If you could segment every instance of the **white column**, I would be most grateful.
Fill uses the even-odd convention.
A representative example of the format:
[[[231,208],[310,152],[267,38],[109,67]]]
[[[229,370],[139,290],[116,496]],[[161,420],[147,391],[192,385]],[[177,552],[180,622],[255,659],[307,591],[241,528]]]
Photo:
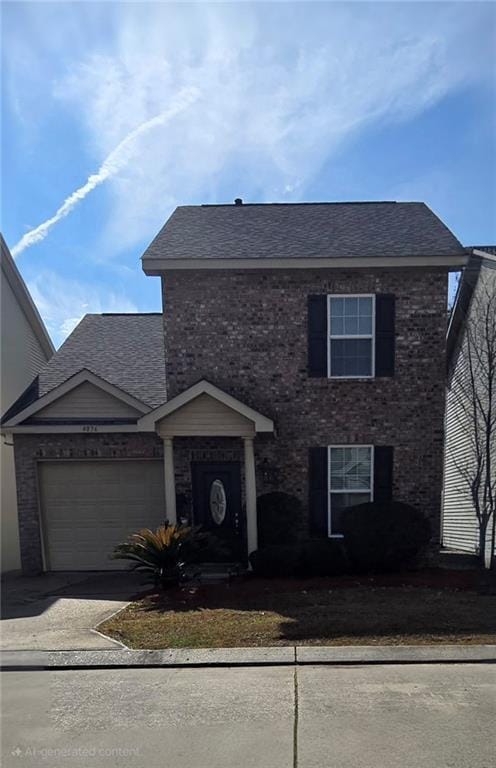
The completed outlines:
[[[166,518],[170,525],[175,525],[177,520],[176,515],[176,503],[175,480],[174,466],[173,441],[172,437],[163,437],[164,455],[164,470],[165,492],[165,502]]]
[[[256,480],[254,450],[254,437],[243,437],[244,447],[245,469],[245,483],[246,505],[247,527],[247,538],[248,554],[256,550],[258,546],[257,511],[256,492]]]

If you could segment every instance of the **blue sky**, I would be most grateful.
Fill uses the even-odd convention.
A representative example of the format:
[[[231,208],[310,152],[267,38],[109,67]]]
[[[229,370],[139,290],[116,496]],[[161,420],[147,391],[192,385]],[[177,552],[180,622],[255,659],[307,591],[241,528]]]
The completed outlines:
[[[66,203],[67,214],[43,232],[44,239],[28,236],[16,251],[16,261],[58,346],[84,313],[106,311],[157,311],[160,307],[159,279],[144,277],[138,258],[177,204],[230,201],[238,195],[251,202],[268,201],[392,199],[426,201],[465,244],[496,243],[496,64],[495,59],[496,5],[492,3],[405,2],[181,4],[86,2],[12,2],[3,4],[3,106],[2,231],[12,250],[27,233],[49,219],[76,190],[84,189]]]

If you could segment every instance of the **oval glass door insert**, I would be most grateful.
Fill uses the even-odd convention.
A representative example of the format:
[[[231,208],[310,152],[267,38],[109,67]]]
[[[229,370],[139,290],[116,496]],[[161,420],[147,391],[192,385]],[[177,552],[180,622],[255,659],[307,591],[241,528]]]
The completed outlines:
[[[210,512],[213,520],[217,525],[221,525],[225,519],[227,507],[227,500],[224,485],[220,479],[216,479],[212,483],[210,490],[209,501]]]

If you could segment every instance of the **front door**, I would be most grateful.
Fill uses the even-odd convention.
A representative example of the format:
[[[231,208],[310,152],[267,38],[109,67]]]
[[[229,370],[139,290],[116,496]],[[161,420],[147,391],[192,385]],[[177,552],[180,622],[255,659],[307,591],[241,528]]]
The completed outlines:
[[[194,525],[200,525],[202,529],[210,532],[221,540],[223,552],[212,559],[225,562],[242,561],[246,560],[245,525],[242,512],[240,466],[239,462],[206,463],[202,462],[193,462],[192,467],[193,519]]]

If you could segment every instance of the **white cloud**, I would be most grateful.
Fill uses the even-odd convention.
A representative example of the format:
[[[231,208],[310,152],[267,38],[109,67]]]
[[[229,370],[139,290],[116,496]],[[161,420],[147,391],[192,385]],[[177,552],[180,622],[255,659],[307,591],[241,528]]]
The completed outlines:
[[[55,346],[59,346],[72,331],[86,313],[114,312],[134,312],[138,311],[136,307],[124,294],[108,290],[106,286],[99,287],[93,284],[63,278],[50,271],[43,271],[34,279],[28,282],[28,288],[35,303],[46,324]]]
[[[49,120],[65,111],[77,129],[74,137],[68,136],[80,158],[89,156],[96,168],[131,131],[162,113],[182,88],[198,88],[202,97],[173,123],[159,127],[139,142],[139,149],[109,181],[104,200],[109,203],[104,234],[91,251],[104,257],[147,242],[176,204],[187,202],[214,202],[239,195],[248,200],[304,199],[307,187],[325,163],[332,181],[332,159],[344,144],[372,124],[406,119],[421,112],[461,85],[492,76],[491,24],[495,17],[489,3],[270,3],[266,4],[162,3],[102,3],[9,3],[6,12],[10,32],[4,35],[6,96],[18,118],[17,132],[25,136],[25,152],[36,154],[36,133],[46,131]]]
[[[12,254],[14,258],[27,248],[45,239],[52,227],[68,215],[75,207],[80,202],[97,187],[110,179],[124,169],[138,149],[139,142],[151,130],[168,124],[170,120],[187,108],[199,95],[197,89],[189,88],[181,91],[172,101],[171,105],[163,112],[145,121],[128,133],[110,153],[105,159],[96,173],[90,175],[85,183],[68,196],[52,217],[48,218],[40,225],[27,232],[12,249]]]
[[[149,134],[140,151],[111,182],[110,213],[104,239],[105,251],[118,250],[148,240],[177,202],[219,201],[220,189],[251,199],[303,198],[307,183],[344,143],[372,122],[402,120],[422,111],[473,76],[478,64],[464,50],[470,17],[462,7],[424,6],[374,3],[357,6],[336,4],[235,5],[120,5],[117,24],[106,48],[91,51],[57,82],[56,97],[81,114],[90,148],[102,157],[136,125],[161,112],[178,88],[197,87],[203,96],[172,124]]]

